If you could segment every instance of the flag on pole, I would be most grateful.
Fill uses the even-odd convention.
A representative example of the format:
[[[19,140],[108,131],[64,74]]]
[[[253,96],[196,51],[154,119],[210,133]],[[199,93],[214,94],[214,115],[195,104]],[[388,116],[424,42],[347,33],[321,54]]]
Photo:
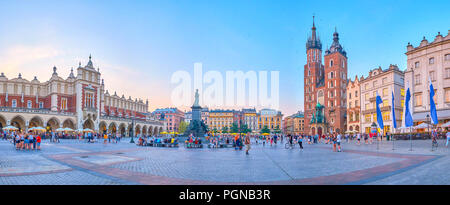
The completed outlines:
[[[411,98],[411,96],[410,91],[408,86],[407,91],[405,97],[405,106],[404,117],[405,127],[409,127],[413,126],[413,121],[409,106]]]
[[[396,118],[395,113],[395,103],[394,92],[392,92],[392,101],[391,108],[392,106],[391,110],[392,112],[390,113],[392,113],[393,127],[394,129],[397,128]]]
[[[377,91],[376,102],[376,110],[378,126],[381,128],[379,129],[383,129],[384,132],[384,130],[383,117],[380,109],[379,104],[382,104],[383,102],[383,101],[379,95]]]
[[[429,81],[430,97],[430,110],[431,122],[434,124],[438,124],[437,112],[436,111],[436,106],[433,98],[435,94],[433,86],[431,82],[431,80],[429,77]]]

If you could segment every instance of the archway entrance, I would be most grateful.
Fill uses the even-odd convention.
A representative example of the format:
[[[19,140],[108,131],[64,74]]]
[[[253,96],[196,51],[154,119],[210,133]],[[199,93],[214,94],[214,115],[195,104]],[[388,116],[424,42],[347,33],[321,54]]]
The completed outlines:
[[[47,123],[46,127],[47,131],[52,132],[53,132],[60,127],[59,125],[59,121],[55,118],[51,118],[51,119],[47,121]]]
[[[2,131],[3,127],[4,127],[8,126],[6,124],[6,120],[1,114],[0,117],[0,131]]]
[[[42,127],[44,126],[44,122],[43,122],[42,118],[41,118],[37,116],[36,116],[32,118],[29,123],[29,128],[34,127]]]
[[[21,116],[18,116],[14,117],[11,121],[11,125],[18,128],[20,132],[21,131],[24,131],[25,127],[25,121],[23,117]]]
[[[63,128],[66,128],[75,129],[75,125],[73,121],[69,119],[66,119],[63,123]]]
[[[112,134],[116,134],[117,130],[115,123],[112,123],[109,125],[108,132]]]
[[[103,134],[105,134],[107,131],[107,127],[105,122],[103,120],[101,123],[100,121],[99,128],[99,132]]]
[[[93,124],[92,120],[89,119],[87,120],[83,123],[83,129],[89,129],[94,130],[94,122]]]
[[[124,137],[126,133],[126,125],[123,123],[122,122],[119,126],[119,133],[120,133],[122,137]]]
[[[136,136],[140,136],[138,135],[141,134],[141,126],[139,125],[137,125],[135,129],[135,132]]]

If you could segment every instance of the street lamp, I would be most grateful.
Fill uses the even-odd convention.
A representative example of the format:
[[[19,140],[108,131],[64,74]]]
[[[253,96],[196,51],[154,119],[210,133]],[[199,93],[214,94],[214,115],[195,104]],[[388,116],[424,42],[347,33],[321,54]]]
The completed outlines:
[[[135,118],[132,118],[132,127],[130,135],[131,137],[130,143],[135,143],[134,140],[134,130]]]
[[[426,117],[427,121],[428,125],[427,124],[428,131],[430,135],[431,138],[430,130],[430,126],[429,128],[431,122],[429,121],[431,120],[429,115],[428,113]]]

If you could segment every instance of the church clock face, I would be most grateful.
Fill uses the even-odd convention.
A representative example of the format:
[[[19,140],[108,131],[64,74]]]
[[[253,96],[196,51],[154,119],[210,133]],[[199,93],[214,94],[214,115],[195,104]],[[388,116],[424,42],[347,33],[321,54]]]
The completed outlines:
[[[317,102],[321,104],[322,105],[324,105],[324,95],[323,90],[319,90],[317,94]]]

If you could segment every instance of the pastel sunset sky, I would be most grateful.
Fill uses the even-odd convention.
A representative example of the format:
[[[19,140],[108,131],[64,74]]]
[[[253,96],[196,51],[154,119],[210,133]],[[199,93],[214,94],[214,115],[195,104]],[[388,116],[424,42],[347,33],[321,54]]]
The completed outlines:
[[[446,36],[450,28],[450,0],[419,1],[409,0],[389,1],[320,1],[208,0],[156,0],[134,1],[102,0],[36,0],[32,1],[18,0],[0,0],[0,69],[9,79],[17,77],[19,72],[30,81],[36,75],[41,82],[49,79],[54,65],[59,75],[65,78],[69,75],[71,67],[75,69],[80,61],[84,66],[92,53],[94,66],[99,67],[107,89],[111,93],[150,100],[150,111],[163,107],[171,107],[170,95],[175,85],[170,83],[171,75],[180,69],[192,73],[196,62],[203,62],[203,71],[215,70],[222,72],[229,70],[256,71],[265,70],[280,71],[280,109],[286,116],[303,109],[303,67],[306,62],[305,44],[312,25],[312,16],[316,15],[316,26],[324,47],[331,45],[335,26],[340,35],[340,41],[348,55],[349,78],[368,74],[369,70],[380,66],[384,69],[395,63],[402,69],[406,69],[406,46],[409,41],[416,47],[424,36],[431,42],[439,32]]]

